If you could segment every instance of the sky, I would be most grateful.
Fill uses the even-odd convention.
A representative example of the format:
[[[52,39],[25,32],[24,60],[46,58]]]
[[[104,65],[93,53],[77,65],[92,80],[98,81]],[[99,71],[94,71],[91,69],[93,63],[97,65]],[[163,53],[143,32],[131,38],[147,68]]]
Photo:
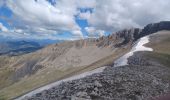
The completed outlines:
[[[0,37],[6,38],[23,39],[38,39],[67,40],[72,40],[88,38],[94,38],[99,37],[113,33],[119,30],[130,28],[137,27],[141,28],[147,24],[162,21],[170,21],[170,15],[169,11],[170,7],[170,0],[0,0]]]

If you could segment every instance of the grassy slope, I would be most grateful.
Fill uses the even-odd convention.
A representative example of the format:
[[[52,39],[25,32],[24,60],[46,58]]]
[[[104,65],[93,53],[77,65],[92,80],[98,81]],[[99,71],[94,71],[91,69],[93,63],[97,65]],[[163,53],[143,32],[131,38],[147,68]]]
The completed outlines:
[[[168,54],[161,53],[153,52],[149,52],[151,53],[147,53],[147,57],[148,56],[161,64],[165,66],[170,67],[170,55]]]
[[[11,58],[9,57],[1,56],[0,59],[0,89],[1,89],[11,84],[12,84],[10,80],[8,79],[11,74],[13,71],[14,70],[8,67],[10,66],[8,66],[10,63]],[[1,94],[0,95],[0,100],[6,100],[5,96]]]
[[[0,89],[4,88],[4,87],[9,85],[12,84],[10,80],[9,81],[9,76],[13,73],[14,69],[15,68],[10,68],[10,64],[12,63],[15,58],[10,57],[6,56],[1,56],[0,59]]]
[[[4,97],[8,99],[11,98],[21,95],[37,88],[45,85],[55,81],[58,80],[62,79],[75,75],[88,71],[89,71],[102,66],[113,64],[113,61],[128,51],[128,49],[123,49],[123,48],[116,51],[116,52],[111,55],[100,60],[87,66],[82,66],[68,69],[64,70],[51,69],[49,74],[47,70],[42,71],[39,73],[30,77],[26,78],[21,81],[14,84],[0,91],[0,94]]]
[[[146,55],[148,56],[160,63],[164,65],[165,66],[170,67],[170,31],[162,31],[157,33],[153,35],[152,35],[150,39],[151,39],[151,42],[148,44],[146,45],[154,49],[154,52],[151,52]]]

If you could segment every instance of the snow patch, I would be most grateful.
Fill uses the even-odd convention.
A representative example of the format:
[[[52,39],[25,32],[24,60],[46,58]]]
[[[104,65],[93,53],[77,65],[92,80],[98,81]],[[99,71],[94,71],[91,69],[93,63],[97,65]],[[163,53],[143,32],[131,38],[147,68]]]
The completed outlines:
[[[91,71],[85,72],[79,75],[76,75],[72,77],[68,78],[58,81],[55,82],[50,84],[37,89],[30,92],[14,100],[24,100],[24,98],[30,97],[45,90],[47,90],[61,84],[62,82],[66,82],[74,80],[83,78],[91,75],[96,73],[100,73],[104,71],[103,70],[107,67],[105,66],[106,67],[101,67],[93,70]]]
[[[145,37],[140,38],[136,45],[133,46],[130,52],[129,52],[115,61],[115,65],[114,66],[116,67],[128,65],[128,59],[131,55],[132,57],[134,53],[138,51],[153,51],[153,49],[148,47],[146,47],[143,45],[149,43],[149,36],[145,36]]]

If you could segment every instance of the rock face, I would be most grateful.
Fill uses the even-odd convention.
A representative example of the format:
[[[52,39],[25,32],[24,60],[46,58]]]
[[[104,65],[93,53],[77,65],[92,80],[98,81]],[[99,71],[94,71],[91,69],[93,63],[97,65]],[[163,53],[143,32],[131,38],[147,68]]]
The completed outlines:
[[[147,35],[158,32],[158,31],[165,30],[170,30],[170,21],[161,21],[163,22],[149,24],[147,25],[142,29],[137,28],[133,28],[128,30],[127,29],[125,30],[121,30],[123,31],[116,32],[117,37],[119,37],[124,38],[124,42],[122,44],[129,42],[131,40],[135,41],[140,38]]]
[[[165,30],[170,30],[170,21],[161,21],[163,22],[149,24],[144,27],[143,29],[135,28],[127,29],[120,31],[116,32],[116,37],[118,38],[122,38],[125,40],[121,43],[124,44],[125,44],[129,42],[130,41],[135,41],[140,38],[147,35],[158,32],[158,31]]]
[[[133,41],[137,34],[138,35],[141,31],[141,29],[137,28],[130,28],[132,29],[127,29],[117,32],[116,33],[116,38],[123,38],[124,40],[120,43],[116,46],[119,46],[124,45],[128,43]]]
[[[163,30],[170,30],[170,21],[164,21],[157,23],[149,24],[143,28],[141,32],[140,31],[139,35],[136,36],[136,39],[140,39],[139,38],[153,33]]]
[[[125,29],[112,34],[107,37],[105,37],[105,43],[111,44],[109,43],[111,42],[110,39],[115,40],[123,40],[119,43],[115,45],[119,47],[126,44],[132,41],[136,41],[138,39],[142,37],[150,34],[155,33],[162,30],[170,30],[170,21],[164,21],[157,23],[149,24],[142,29],[138,28]]]

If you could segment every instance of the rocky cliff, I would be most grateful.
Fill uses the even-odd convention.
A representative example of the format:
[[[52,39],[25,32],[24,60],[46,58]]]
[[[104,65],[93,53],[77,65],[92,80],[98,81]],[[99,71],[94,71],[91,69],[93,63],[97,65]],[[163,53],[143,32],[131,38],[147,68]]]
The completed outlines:
[[[104,38],[106,40],[102,43],[106,45],[106,44],[108,45],[112,43],[110,42],[116,42],[112,40],[122,40],[121,42],[116,44],[115,46],[117,47],[118,45],[118,47],[126,44],[133,41],[133,42],[142,37],[150,34],[155,33],[159,31],[166,30],[170,30],[170,21],[162,21],[158,23],[154,23],[146,25],[143,29],[137,28],[126,29],[116,32],[112,34],[107,37],[103,37],[98,40],[100,40]]]
[[[136,39],[140,39],[139,38],[150,34],[155,33],[162,30],[170,30],[170,21],[161,21],[163,22],[149,24],[143,28],[141,32],[137,34],[139,35],[136,36]]]

